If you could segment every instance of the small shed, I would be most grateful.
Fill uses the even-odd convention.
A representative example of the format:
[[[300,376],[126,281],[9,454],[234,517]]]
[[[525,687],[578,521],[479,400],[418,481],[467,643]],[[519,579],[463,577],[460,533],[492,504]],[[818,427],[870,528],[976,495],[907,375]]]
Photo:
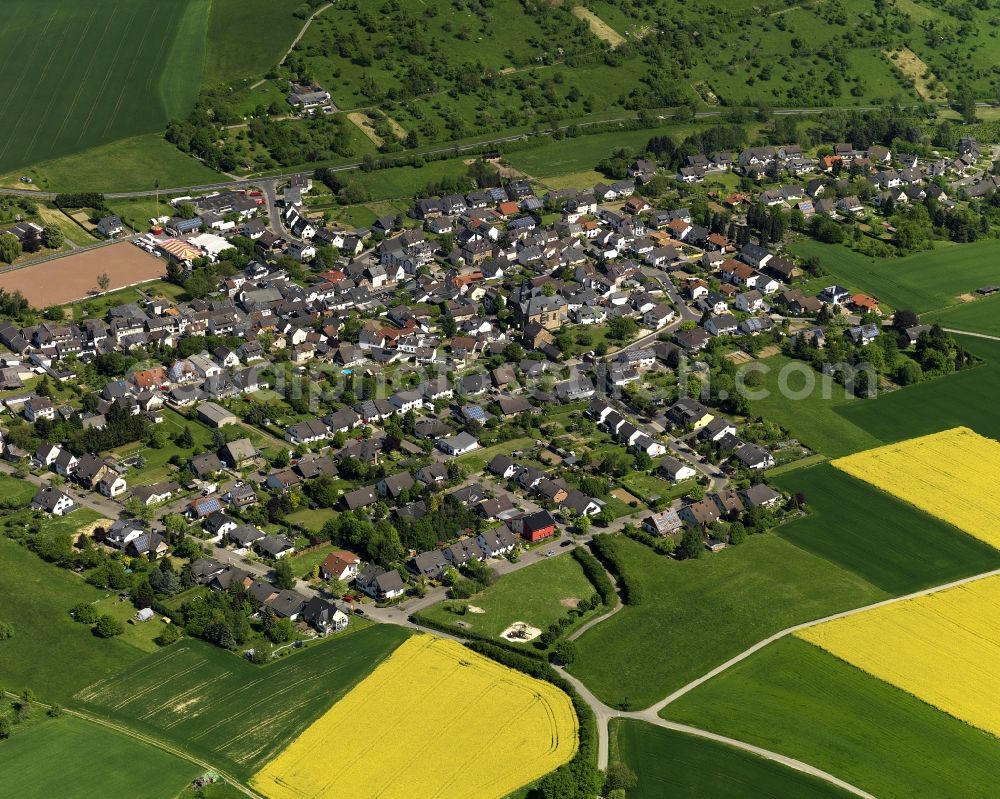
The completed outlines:
[[[134,616],[135,621],[140,623],[150,621],[154,616],[154,611],[150,608],[140,608]]]

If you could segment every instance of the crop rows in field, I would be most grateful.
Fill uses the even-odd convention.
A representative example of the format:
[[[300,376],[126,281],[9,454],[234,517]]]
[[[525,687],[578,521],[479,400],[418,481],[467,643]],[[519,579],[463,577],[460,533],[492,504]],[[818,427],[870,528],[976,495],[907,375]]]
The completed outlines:
[[[175,645],[79,691],[73,699],[88,709],[166,740],[209,761],[226,766],[238,775],[249,775],[276,754],[291,739],[327,709],[406,637],[398,628],[375,627],[319,644],[265,667],[254,666],[235,655],[194,640]]]
[[[383,664],[309,728],[254,778],[254,785],[272,799],[324,799],[347,795],[359,799],[408,799],[416,796],[440,799],[497,799],[557,768],[571,758],[577,746],[577,721],[570,699],[556,687],[496,663],[449,640],[425,635],[411,638]]]

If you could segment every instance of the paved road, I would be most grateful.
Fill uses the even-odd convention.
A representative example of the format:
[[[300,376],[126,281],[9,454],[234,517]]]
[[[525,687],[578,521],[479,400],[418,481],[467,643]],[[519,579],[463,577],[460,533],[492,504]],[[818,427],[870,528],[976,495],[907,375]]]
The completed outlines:
[[[637,121],[639,114],[628,114],[618,117],[567,124],[541,130],[508,135],[469,143],[438,147],[426,150],[413,150],[412,155],[435,156],[450,153],[458,154],[476,149],[539,137],[548,137],[557,132],[564,132],[572,128],[582,128]],[[311,175],[311,171],[304,172],[300,170],[208,184],[159,188],[159,194],[182,194],[256,186],[263,180],[286,180],[297,174]],[[876,110],[876,106],[856,106],[852,107],[822,107],[777,109],[772,113],[779,116],[816,114],[828,111],[865,111]],[[107,198],[116,199],[140,198],[153,196],[158,192],[154,190],[120,192],[111,187],[95,187],[87,190],[104,193]],[[35,197],[41,199],[51,199],[59,192],[49,192],[27,189],[0,187],[0,194]],[[722,117],[730,113],[731,109],[714,111],[701,111],[694,114],[695,119],[708,119]],[[331,171],[350,171],[362,168],[362,161],[330,167]],[[672,118],[662,113],[658,119],[665,120]],[[984,107],[991,105],[983,102]]]

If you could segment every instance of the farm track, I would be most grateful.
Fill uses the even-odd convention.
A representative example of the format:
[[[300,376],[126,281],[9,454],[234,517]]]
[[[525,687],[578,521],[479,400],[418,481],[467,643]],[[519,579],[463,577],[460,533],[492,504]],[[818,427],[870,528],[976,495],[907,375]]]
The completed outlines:
[[[233,776],[220,768],[152,736],[149,736],[130,727],[81,710],[63,708],[62,713],[108,728],[186,761],[218,774],[228,783],[237,790],[251,799],[266,799],[253,791]],[[34,704],[47,709],[52,706],[35,700]],[[17,695],[7,692],[2,692],[9,697],[16,700]]]
[[[334,3],[328,2],[320,7],[310,15],[297,35],[291,44],[282,56],[278,64],[280,66],[284,65],[285,61],[308,31],[314,19],[330,8]],[[259,80],[250,86],[250,90],[254,90],[264,83],[268,80],[265,78]]]

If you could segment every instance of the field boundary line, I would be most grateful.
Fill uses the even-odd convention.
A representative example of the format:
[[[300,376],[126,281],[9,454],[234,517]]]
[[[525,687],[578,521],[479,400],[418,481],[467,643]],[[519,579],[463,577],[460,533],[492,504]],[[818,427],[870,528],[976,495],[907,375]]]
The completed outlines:
[[[833,614],[817,619],[788,627],[762,640],[716,667],[699,678],[676,690],[660,701],[640,712],[640,716],[646,720],[659,716],[661,710],[696,688],[741,662],[770,644],[802,630],[883,607],[953,589],[986,578],[1000,576],[1000,569],[995,569],[924,589]]]

